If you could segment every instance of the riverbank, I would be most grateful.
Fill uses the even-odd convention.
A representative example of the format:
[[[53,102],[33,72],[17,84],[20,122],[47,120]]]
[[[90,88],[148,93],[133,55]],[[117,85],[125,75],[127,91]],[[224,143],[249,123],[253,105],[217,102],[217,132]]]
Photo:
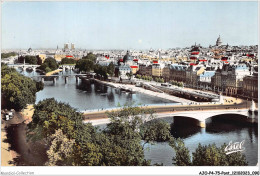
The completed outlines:
[[[17,157],[18,155],[15,151],[11,150],[10,149],[10,145],[7,141],[7,135],[5,127],[6,127],[5,123],[2,119],[1,126],[1,166],[11,166],[15,165],[10,162],[14,160],[13,159]]]
[[[49,76],[50,76],[56,73],[58,73],[62,71],[62,69],[56,69],[56,70],[49,72],[44,75]]]
[[[23,133],[23,136],[19,138],[13,139],[9,139],[8,136],[7,130],[9,127],[14,125],[17,126],[20,124],[27,124],[30,122],[31,122],[34,111],[33,105],[31,104],[26,106],[26,108],[20,112],[15,112],[13,118],[8,121],[3,120],[5,115],[1,114],[2,119],[1,117],[1,166],[14,166],[15,161],[14,163],[15,158],[19,157],[21,155],[14,150],[12,149],[16,148],[12,146],[10,142],[10,141],[15,140],[21,141],[22,140],[25,144],[26,140],[26,135],[25,137],[26,132],[26,128],[24,128],[22,129],[24,130],[19,132],[20,137]],[[23,144],[19,144],[20,146],[18,147],[27,148],[29,147]]]
[[[105,81],[101,81],[96,79],[94,79],[98,82],[102,84],[104,84],[115,88],[119,88],[123,86],[124,87],[133,91],[136,92],[142,93],[151,96],[155,96],[155,97],[164,99],[169,100],[174,102],[187,103],[192,103],[195,101],[185,99],[183,98],[175,97],[175,96],[164,93],[155,92],[150,90],[139,87],[134,86],[136,85],[125,84],[115,83]]]

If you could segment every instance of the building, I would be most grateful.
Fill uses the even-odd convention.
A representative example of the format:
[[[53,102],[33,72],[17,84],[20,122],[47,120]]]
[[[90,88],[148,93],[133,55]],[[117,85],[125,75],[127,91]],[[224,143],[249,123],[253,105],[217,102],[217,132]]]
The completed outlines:
[[[130,55],[129,51],[128,50],[126,54],[121,60],[119,57],[118,62],[118,70],[122,79],[123,79],[127,78],[126,73],[130,73],[131,72],[132,74],[136,74],[139,69],[138,60],[137,60],[131,56]]]
[[[69,49],[69,43],[65,43],[64,46],[64,51],[68,51]]]
[[[163,67],[164,69],[165,65],[161,63],[154,63],[152,66],[152,76],[155,77],[162,77],[163,71]]]
[[[73,43],[71,43],[71,50],[75,50],[75,44]]]
[[[216,46],[221,46],[222,44],[222,40],[221,42],[220,34],[219,37],[218,37],[216,42]]]
[[[163,81],[169,82],[170,80],[170,64],[169,64],[165,65],[165,66],[162,71],[162,78],[165,80]]]
[[[123,79],[128,79],[127,74],[127,73],[131,73],[132,71],[131,67],[128,65],[122,65],[117,69],[119,69],[118,76]]]
[[[189,67],[188,68],[186,72],[186,85],[187,87],[198,88],[198,76],[204,72],[205,68],[204,66],[200,65],[192,65]]]
[[[170,67],[170,80],[172,80],[185,83],[186,81],[186,72],[188,67],[189,66],[185,65],[172,64]]]
[[[42,63],[44,62],[46,58],[46,54],[38,54],[40,55],[36,55],[41,59]]]
[[[248,75],[250,75],[250,72],[248,67],[244,64],[241,64],[237,65],[223,65],[223,67],[217,69],[215,74],[212,78],[212,86],[213,90],[220,92],[223,92],[224,94],[233,96],[242,93],[243,82],[243,78]]]
[[[242,94],[243,96],[248,98],[252,98],[256,100],[258,100],[258,72],[254,72],[253,75],[245,76],[243,80]]]
[[[211,78],[215,75],[215,71],[211,71],[205,70],[202,74],[198,75],[197,81],[198,79],[198,84],[199,88],[205,89],[209,90],[207,89],[211,89]]]
[[[151,76],[152,76],[152,65],[150,65],[140,64],[139,67],[138,74],[142,75]]]

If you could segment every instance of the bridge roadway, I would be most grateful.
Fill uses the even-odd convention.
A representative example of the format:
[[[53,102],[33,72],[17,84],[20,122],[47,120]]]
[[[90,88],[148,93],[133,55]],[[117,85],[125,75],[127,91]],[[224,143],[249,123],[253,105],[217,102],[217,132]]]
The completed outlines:
[[[246,117],[251,117],[253,116],[248,113],[248,110],[251,104],[251,102],[243,100],[241,103],[237,104],[226,104],[202,103],[199,105],[177,105],[145,106],[145,108],[149,108],[153,110],[156,117],[157,118],[169,117],[178,116],[183,116],[188,117],[195,120],[197,126],[204,127],[206,126],[205,120],[210,117],[223,114],[237,114],[242,115]],[[109,119],[107,117],[105,109],[104,111],[86,112],[84,114],[84,121],[85,123],[90,122],[94,125],[103,124],[109,123]],[[257,115],[253,114],[255,119],[251,122],[256,122],[257,124]],[[117,109],[113,109],[115,110],[119,110],[118,107]]]
[[[67,77],[80,76],[88,76],[85,74],[70,74],[66,75],[41,75],[31,76],[34,77]]]

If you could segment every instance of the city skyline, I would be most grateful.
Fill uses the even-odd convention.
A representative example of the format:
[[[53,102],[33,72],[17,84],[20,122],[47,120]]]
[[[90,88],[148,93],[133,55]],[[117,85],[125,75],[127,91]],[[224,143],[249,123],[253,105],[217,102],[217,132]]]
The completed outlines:
[[[9,49],[48,48],[63,48],[64,43],[75,43],[75,48],[96,49],[143,49],[158,48],[165,49],[179,47],[186,47],[194,44],[195,42],[204,46],[214,45],[217,38],[220,35],[224,44],[237,45],[254,45],[258,44],[258,2],[4,2],[2,5],[2,49]]]

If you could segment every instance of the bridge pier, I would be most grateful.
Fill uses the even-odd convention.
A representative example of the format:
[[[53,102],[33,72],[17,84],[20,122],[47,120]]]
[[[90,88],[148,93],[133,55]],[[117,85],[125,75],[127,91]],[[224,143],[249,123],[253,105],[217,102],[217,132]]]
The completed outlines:
[[[41,82],[44,83],[44,77],[41,77]]]
[[[56,79],[58,78],[54,77],[53,80],[54,85],[56,83]]]
[[[200,128],[205,128],[206,127],[206,123],[204,119],[203,121],[198,121],[197,126],[202,127]]]
[[[78,83],[79,79],[78,75],[77,77],[76,75],[76,83]]]
[[[67,84],[68,80],[68,76],[65,76],[65,84]]]

